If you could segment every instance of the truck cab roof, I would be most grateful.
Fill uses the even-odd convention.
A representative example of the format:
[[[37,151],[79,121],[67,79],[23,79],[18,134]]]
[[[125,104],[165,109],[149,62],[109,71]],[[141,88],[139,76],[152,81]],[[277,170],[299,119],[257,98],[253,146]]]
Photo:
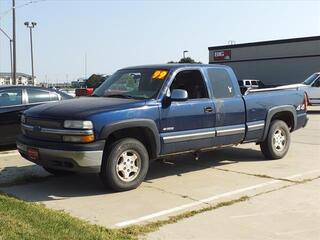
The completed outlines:
[[[188,63],[190,64],[182,63],[175,63],[171,64],[160,64],[148,65],[132,66],[120,69],[120,70],[135,69],[147,68],[158,69],[169,69],[173,70],[181,68],[190,67],[199,67],[203,68],[210,67],[218,67],[229,68],[228,66],[216,64],[194,64]]]

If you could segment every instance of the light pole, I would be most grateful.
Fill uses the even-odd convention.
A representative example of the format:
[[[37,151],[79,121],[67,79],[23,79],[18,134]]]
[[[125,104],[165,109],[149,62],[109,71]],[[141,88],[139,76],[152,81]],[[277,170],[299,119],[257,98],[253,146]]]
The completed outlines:
[[[13,67],[13,63],[12,59],[13,61],[12,56],[13,58],[12,53],[12,45],[13,41],[9,35],[2,29],[0,27],[0,31],[9,39],[10,47],[10,59],[11,73],[12,81],[14,82],[13,78],[14,79]]]
[[[185,60],[185,54],[189,52],[188,50],[184,50],[183,53],[183,57]]]
[[[13,79],[12,78],[13,84],[14,85],[16,85],[16,70],[17,72],[16,65],[16,22],[15,5],[15,0],[12,0],[12,30],[13,28],[12,35],[13,35],[12,37],[13,53],[12,58],[13,69],[12,73]]]
[[[31,59],[32,75],[32,80],[33,86],[35,82],[34,79],[34,69],[33,54],[33,44],[32,33],[32,29],[38,24],[35,22],[25,22],[24,24],[28,29],[29,27],[30,33],[30,39],[31,55]]]

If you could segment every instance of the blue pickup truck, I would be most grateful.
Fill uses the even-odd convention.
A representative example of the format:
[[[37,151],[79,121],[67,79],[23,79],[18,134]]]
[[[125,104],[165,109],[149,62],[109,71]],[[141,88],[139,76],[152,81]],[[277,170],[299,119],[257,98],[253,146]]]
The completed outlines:
[[[23,134],[17,138],[17,146],[20,153],[24,158],[42,166],[49,172],[57,175],[75,172],[99,172],[103,184],[118,191],[133,189],[139,186],[147,174],[150,160],[162,158],[168,155],[190,152],[195,153],[219,147],[251,142],[260,144],[262,152],[267,159],[278,159],[284,157],[289,148],[291,132],[307,125],[306,102],[305,92],[298,90],[251,90],[243,96],[240,91],[237,79],[232,69],[226,66],[214,65],[168,64],[166,65],[153,65],[124,68],[116,72],[95,91],[92,97],[86,97],[38,106],[25,111],[21,119]]]

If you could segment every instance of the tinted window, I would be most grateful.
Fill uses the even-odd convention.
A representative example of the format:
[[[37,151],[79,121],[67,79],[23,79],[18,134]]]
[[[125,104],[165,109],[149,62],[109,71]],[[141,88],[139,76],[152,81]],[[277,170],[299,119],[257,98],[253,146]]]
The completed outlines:
[[[38,89],[27,89],[28,99],[29,99],[29,103],[36,103],[50,101],[50,93],[46,91]]]
[[[204,80],[201,74],[198,70],[185,70],[187,71],[182,71],[177,74],[170,88],[171,93],[173,89],[182,89],[187,91],[188,93],[188,97],[189,99],[208,98],[208,94],[206,85],[205,84]]]
[[[11,106],[18,105],[22,104],[22,93],[21,89],[10,89],[6,90],[0,91],[0,107],[7,106]]]
[[[232,82],[228,73],[225,69],[211,68],[207,68],[209,78],[212,84],[213,91],[213,95],[217,98],[226,98],[234,96],[234,88]]]

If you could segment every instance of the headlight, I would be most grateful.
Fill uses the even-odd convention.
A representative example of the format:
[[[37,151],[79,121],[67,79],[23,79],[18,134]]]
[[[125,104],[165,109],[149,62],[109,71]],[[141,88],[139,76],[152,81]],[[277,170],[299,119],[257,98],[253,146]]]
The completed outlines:
[[[93,123],[90,121],[71,120],[68,120],[64,121],[64,128],[79,129],[93,129]]]
[[[86,143],[93,142],[94,140],[94,135],[85,135],[83,136],[63,136],[63,141],[66,142],[71,142]]]
[[[22,123],[26,123],[26,120],[25,115],[21,115],[21,120],[20,118],[21,122]]]

